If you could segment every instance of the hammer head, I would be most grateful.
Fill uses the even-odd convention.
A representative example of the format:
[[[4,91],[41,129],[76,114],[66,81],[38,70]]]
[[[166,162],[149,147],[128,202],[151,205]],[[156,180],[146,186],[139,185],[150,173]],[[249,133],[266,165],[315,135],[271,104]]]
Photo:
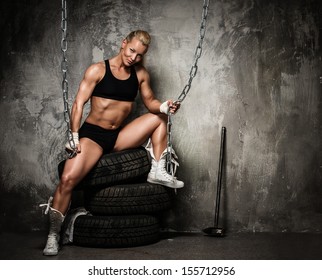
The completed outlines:
[[[210,228],[203,229],[203,231],[206,235],[216,237],[223,237],[224,235],[224,229],[222,228],[208,227]]]

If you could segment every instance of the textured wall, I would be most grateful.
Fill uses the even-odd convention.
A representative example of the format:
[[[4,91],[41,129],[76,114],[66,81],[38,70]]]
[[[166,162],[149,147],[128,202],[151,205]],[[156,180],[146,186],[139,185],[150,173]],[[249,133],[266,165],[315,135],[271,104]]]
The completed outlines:
[[[234,231],[322,231],[322,163],[321,86],[318,79],[322,75],[321,56],[321,24],[322,5],[318,0],[312,1],[256,1],[246,0],[212,1],[209,12],[209,19],[202,57],[199,61],[199,70],[181,110],[174,118],[173,130],[174,146],[180,157],[179,176],[187,186],[178,192],[175,206],[165,217],[165,225],[174,230],[197,231],[213,224],[214,195],[216,187],[221,126],[227,126],[227,139],[221,214],[225,228]],[[1,3],[1,36],[6,39],[1,43],[0,142],[0,176],[1,182],[0,229],[43,229],[43,220],[37,205],[45,200],[54,190],[57,179],[57,165],[65,156],[62,147],[65,140],[60,65],[61,58],[60,45],[60,1],[15,0]],[[187,81],[197,41],[203,0],[153,0],[147,1],[79,0],[68,2],[68,47],[70,96],[74,96],[86,67],[92,63],[112,56],[117,52],[122,38],[131,30],[139,28],[148,30],[154,38],[146,60],[146,65],[151,74],[153,88],[159,99],[176,98]],[[138,98],[134,116],[145,111]]]

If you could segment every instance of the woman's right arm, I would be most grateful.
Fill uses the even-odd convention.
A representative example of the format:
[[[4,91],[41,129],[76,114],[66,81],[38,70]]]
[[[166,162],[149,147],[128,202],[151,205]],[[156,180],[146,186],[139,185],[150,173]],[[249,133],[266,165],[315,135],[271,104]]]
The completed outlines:
[[[96,85],[102,78],[104,74],[104,68],[101,63],[97,63],[92,65],[86,70],[83,78],[81,82],[76,96],[72,106],[70,122],[71,131],[74,133],[78,133],[79,130],[82,118],[84,105],[88,102]],[[77,149],[79,153],[81,150],[80,145],[78,145]]]
[[[71,117],[71,128],[72,132],[78,132],[81,122],[83,111],[84,105],[88,102],[97,83],[102,79],[104,71],[100,63],[92,65],[87,69],[81,82],[74,102],[72,106]]]

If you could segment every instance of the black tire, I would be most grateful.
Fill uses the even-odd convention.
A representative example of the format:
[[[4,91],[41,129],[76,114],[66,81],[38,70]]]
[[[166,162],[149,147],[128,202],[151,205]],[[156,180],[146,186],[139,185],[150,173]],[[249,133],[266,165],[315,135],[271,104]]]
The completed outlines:
[[[126,185],[118,185],[107,187],[103,189],[85,191],[84,195],[85,199],[84,198],[85,208],[94,215],[120,215],[143,214],[157,213],[169,209],[171,205],[171,197],[169,190],[165,187],[161,185],[152,184],[145,182],[145,183]]]
[[[150,160],[146,151],[143,147],[139,147],[141,148],[130,149],[118,152],[103,155],[98,162],[84,179],[80,183],[77,187],[77,189],[81,189],[89,187],[89,186],[112,185],[129,182],[133,183],[142,181],[142,179],[146,177],[150,169]],[[66,160],[59,163],[58,168],[59,176],[61,176]]]
[[[73,243],[76,245],[90,247],[103,247],[108,248],[141,246],[153,243],[159,241],[160,229],[159,222],[156,217],[147,215],[125,216],[95,216],[86,215],[77,217],[74,224]]]

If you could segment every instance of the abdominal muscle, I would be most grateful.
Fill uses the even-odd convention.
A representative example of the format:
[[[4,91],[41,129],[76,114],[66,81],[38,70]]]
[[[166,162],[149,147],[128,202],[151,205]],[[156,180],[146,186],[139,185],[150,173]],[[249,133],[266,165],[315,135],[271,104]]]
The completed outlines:
[[[97,125],[105,129],[113,130],[119,128],[127,117],[131,111],[133,106],[133,102],[127,101],[121,101],[109,99],[93,96],[91,99],[91,109],[89,114],[85,121],[91,124]]]

